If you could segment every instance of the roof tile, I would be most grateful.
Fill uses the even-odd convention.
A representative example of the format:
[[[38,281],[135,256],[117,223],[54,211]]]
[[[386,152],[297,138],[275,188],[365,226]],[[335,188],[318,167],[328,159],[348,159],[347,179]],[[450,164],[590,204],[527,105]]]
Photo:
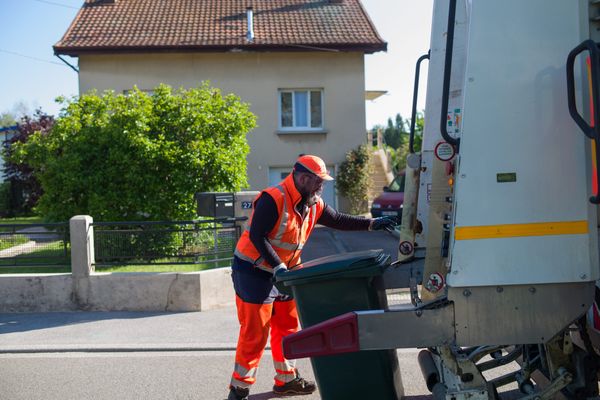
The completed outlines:
[[[386,49],[387,44],[382,40],[359,0],[344,0],[335,2],[328,0],[114,0],[86,0],[63,38],[54,46],[55,53],[73,55],[88,52],[166,51],[226,51],[235,48],[247,50],[306,50],[312,47],[341,50],[356,50],[370,53]],[[246,6],[253,6],[255,40],[251,42],[246,41]]]

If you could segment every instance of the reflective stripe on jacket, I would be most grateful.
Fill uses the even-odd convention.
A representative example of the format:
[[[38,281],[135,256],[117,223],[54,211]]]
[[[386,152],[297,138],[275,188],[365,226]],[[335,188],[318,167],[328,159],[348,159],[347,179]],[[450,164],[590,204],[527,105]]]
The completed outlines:
[[[293,174],[289,174],[279,185],[263,190],[273,198],[277,207],[278,217],[276,224],[266,237],[268,241],[282,261],[290,268],[295,266],[301,262],[300,256],[303,247],[326,206],[321,198],[316,204],[309,208],[304,217],[296,208],[302,197],[294,185]],[[250,239],[250,232],[248,228],[242,235],[236,246],[235,255],[241,259],[252,263],[259,268],[272,272],[273,267],[266,263]],[[251,220],[247,226],[251,227]]]

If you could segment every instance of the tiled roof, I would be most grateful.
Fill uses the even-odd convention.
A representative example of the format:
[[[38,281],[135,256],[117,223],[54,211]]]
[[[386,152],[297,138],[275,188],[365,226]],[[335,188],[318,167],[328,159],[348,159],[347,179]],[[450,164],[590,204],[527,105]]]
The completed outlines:
[[[387,44],[382,40],[359,0],[86,0],[63,38],[53,47],[56,54],[76,55],[91,52],[190,51],[229,51],[233,49],[263,51],[267,50],[306,51],[315,48],[360,51],[370,53],[386,49]],[[246,10],[249,5],[253,8],[254,42],[246,41],[247,24]]]

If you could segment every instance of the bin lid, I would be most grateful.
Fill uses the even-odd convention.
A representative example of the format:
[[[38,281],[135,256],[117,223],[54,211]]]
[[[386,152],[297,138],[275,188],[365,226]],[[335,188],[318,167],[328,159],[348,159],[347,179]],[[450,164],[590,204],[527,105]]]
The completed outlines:
[[[362,269],[372,267],[380,267],[386,264],[389,260],[390,256],[381,249],[370,250],[337,254],[316,259],[299,265],[291,269],[286,273],[277,275],[277,282],[289,282],[307,278],[320,277],[335,274],[342,274],[350,272],[355,272]]]

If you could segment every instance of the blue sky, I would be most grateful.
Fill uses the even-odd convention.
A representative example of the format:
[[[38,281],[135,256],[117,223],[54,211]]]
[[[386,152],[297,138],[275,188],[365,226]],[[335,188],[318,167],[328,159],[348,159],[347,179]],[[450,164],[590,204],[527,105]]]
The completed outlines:
[[[0,15],[2,19],[2,33],[0,37],[0,66],[2,74],[0,80],[0,112],[12,111],[19,102],[31,110],[40,107],[49,114],[56,114],[60,107],[53,101],[58,95],[75,96],[78,91],[78,75],[53,55],[52,47],[63,35],[82,4],[82,0],[0,0]],[[418,57],[428,51],[433,0],[361,0],[383,39],[388,42],[388,52],[367,56],[365,64],[366,86],[367,90],[387,90],[389,94],[366,104],[367,128],[378,123],[384,124],[388,118],[399,112],[406,117],[410,117],[414,74],[414,65]],[[422,89],[425,86],[426,70],[422,75]],[[424,108],[424,96],[422,94],[419,109]],[[77,59],[66,58],[69,62],[76,65]]]

